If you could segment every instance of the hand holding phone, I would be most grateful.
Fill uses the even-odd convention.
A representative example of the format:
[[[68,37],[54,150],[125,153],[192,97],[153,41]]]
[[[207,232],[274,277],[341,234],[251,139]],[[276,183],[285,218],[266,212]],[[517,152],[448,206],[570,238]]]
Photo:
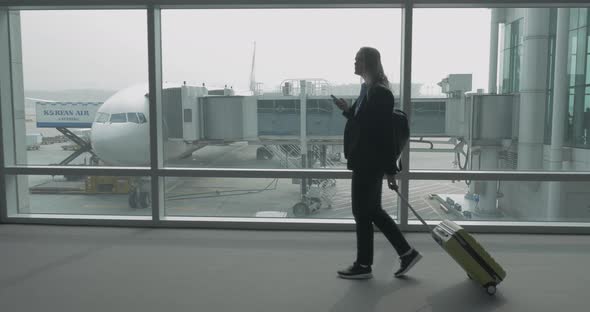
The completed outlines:
[[[396,191],[400,190],[399,189],[399,188],[396,181],[395,176],[396,175],[390,174],[386,174],[387,182],[389,189]]]
[[[349,108],[348,105],[344,99],[339,99],[332,94],[330,95],[333,100],[334,104],[338,106],[342,111],[348,111]]]

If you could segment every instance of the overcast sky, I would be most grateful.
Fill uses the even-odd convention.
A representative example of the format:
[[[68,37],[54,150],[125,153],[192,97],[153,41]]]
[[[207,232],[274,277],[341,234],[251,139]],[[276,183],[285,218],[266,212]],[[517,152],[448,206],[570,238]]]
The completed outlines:
[[[239,90],[248,88],[254,41],[256,44],[256,81],[264,83],[265,90],[271,90],[285,79],[298,78],[323,78],[334,84],[359,82],[359,78],[353,74],[354,55],[361,46],[373,46],[380,50],[386,73],[392,82],[400,81],[401,9],[295,9],[289,10],[168,10],[162,12],[163,75],[165,81],[181,81],[219,85],[228,84]],[[120,89],[133,84],[147,82],[147,36],[145,11],[85,11],[21,11],[24,77],[25,89],[57,90],[62,89]],[[451,73],[472,73],[474,77],[474,89],[487,87],[489,43],[490,9],[415,9],[414,21],[413,81],[419,83],[434,84]]]

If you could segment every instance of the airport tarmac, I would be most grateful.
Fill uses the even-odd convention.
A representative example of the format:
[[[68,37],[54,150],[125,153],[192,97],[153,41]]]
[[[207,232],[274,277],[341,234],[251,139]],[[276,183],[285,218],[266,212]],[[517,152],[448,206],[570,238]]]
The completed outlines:
[[[301,201],[301,185],[292,179],[240,178],[193,178],[165,177],[165,213],[170,216],[209,217],[253,217],[271,214],[281,217],[294,217],[292,206]],[[59,214],[104,215],[121,215],[128,216],[151,215],[151,209],[130,208],[127,194],[29,194],[30,209],[21,209],[21,212]],[[170,161],[167,165],[172,167],[241,168],[285,168],[280,156],[269,160],[256,160],[256,150],[260,145],[249,145],[245,141],[226,145],[209,145],[195,152],[185,159]],[[439,207],[439,203],[429,198],[430,193],[435,193],[444,198],[448,195],[461,198],[467,191],[465,182],[437,181],[411,181],[410,186],[410,202],[423,218],[430,220],[437,220],[445,218],[462,219],[461,215],[452,211],[447,213]],[[320,199],[321,207],[309,214],[306,218],[352,218],[350,203],[350,180],[340,179],[338,180],[320,181],[324,186],[315,185],[311,187],[310,194]],[[68,143],[41,145],[40,150],[27,152],[29,165],[46,165],[59,163],[72,152],[64,151],[61,146]],[[453,169],[454,154],[449,153],[414,152],[412,167],[416,167],[434,169]],[[68,185],[64,176],[28,176],[28,186],[33,187],[50,183]],[[397,217],[397,195],[384,185],[382,202],[385,210],[393,216]],[[72,163],[81,164],[89,161],[89,155],[82,155]],[[335,168],[345,168],[345,162],[335,162]],[[78,186],[83,189],[84,181],[78,181]]]

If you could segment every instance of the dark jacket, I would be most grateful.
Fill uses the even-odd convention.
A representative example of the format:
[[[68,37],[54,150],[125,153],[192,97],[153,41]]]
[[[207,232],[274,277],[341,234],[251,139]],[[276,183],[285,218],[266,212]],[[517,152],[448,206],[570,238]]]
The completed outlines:
[[[395,173],[395,161],[393,158],[393,129],[391,125],[394,102],[394,98],[392,92],[386,87],[377,85],[369,89],[363,100],[364,101],[356,115],[354,113],[361,98],[358,98],[348,112],[342,113],[347,119],[344,134],[344,153],[347,160],[347,169],[354,170],[372,171],[376,170],[391,174]]]

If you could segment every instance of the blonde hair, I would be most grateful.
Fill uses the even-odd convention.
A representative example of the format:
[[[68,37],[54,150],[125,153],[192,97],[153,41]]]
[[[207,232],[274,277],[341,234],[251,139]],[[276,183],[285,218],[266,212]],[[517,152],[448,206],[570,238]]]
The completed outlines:
[[[381,85],[389,89],[390,88],[388,79],[384,72],[383,66],[381,62],[380,52],[376,49],[371,47],[362,47],[359,51],[363,57],[365,68],[368,74],[371,78],[371,85]]]

